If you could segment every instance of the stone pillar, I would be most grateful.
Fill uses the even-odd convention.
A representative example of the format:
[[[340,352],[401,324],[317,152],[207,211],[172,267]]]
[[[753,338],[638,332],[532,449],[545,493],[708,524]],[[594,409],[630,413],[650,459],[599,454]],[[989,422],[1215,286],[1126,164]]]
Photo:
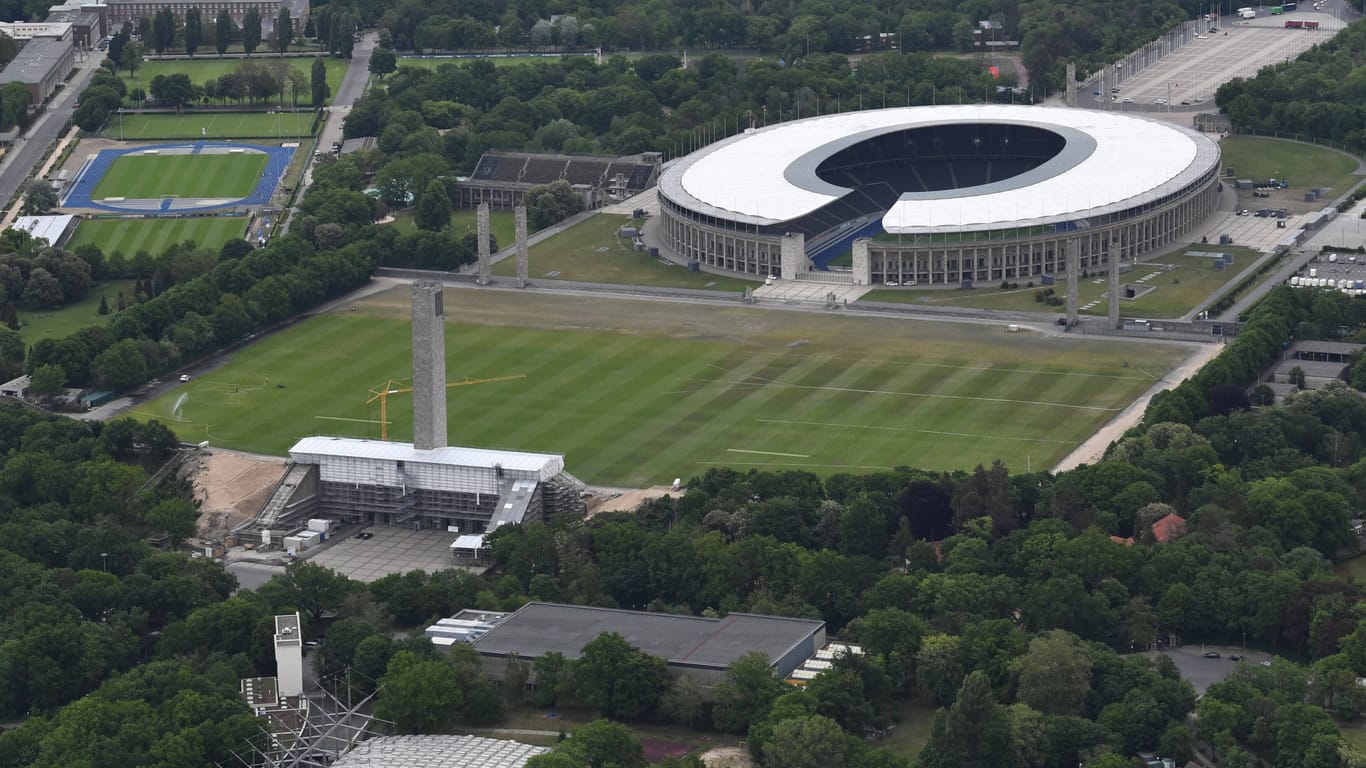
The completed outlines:
[[[1110,327],[1116,329],[1120,328],[1120,313],[1119,309],[1122,298],[1120,292],[1120,244],[1118,239],[1113,239],[1110,244],[1108,257],[1110,270],[1109,275],[1109,306],[1108,319]]]
[[[1080,242],[1078,238],[1069,238],[1066,243],[1067,295],[1066,299],[1067,327],[1070,328],[1078,322],[1078,281],[1080,269]]]
[[[525,288],[528,282],[529,260],[527,225],[527,210],[525,205],[519,205],[514,209],[515,223],[516,259],[517,285],[521,288]]]
[[[780,255],[781,279],[786,280],[795,279],[797,275],[806,271],[806,258],[804,250],[804,235],[800,233],[790,233],[782,236]]]
[[[871,285],[871,268],[869,250],[870,238],[858,238],[852,244],[852,277],[854,285]]]
[[[491,281],[491,265],[489,241],[490,221],[490,208],[487,202],[480,204],[477,208],[478,275],[478,284],[487,286]]]
[[[1077,105],[1078,93],[1077,95],[1076,72],[1075,63],[1069,62],[1066,66],[1066,88],[1064,98],[1066,106],[1075,108]]]
[[[432,450],[447,446],[446,375],[444,335],[444,310],[442,284],[436,281],[418,281],[412,285],[413,381],[413,421],[414,447],[419,450]]]

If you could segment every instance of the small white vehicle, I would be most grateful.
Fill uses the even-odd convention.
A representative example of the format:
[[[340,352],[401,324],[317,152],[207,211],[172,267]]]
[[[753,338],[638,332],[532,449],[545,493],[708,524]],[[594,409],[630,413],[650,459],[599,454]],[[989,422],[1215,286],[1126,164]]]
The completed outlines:
[[[181,374],[179,378],[179,382],[189,382],[191,379],[191,374]]]

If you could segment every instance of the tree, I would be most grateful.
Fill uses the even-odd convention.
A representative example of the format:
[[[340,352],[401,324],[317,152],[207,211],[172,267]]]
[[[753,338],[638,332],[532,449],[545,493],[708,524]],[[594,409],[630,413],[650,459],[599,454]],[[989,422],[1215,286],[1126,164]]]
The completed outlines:
[[[28,281],[25,285],[22,297],[23,302],[32,306],[43,308],[50,308],[60,306],[63,302],[63,292],[59,281],[47,270],[41,267],[35,267],[30,273]]]
[[[184,105],[191,103],[195,98],[197,89],[190,80],[189,76],[183,73],[173,73],[168,75],[157,74],[150,83],[149,90],[153,98],[158,102],[166,106],[174,106],[177,112],[181,111]]]
[[[1051,630],[1031,640],[1027,654],[1021,658],[1019,670],[1019,701],[1042,713],[1059,715],[1080,714],[1091,684],[1091,658],[1081,640],[1070,633],[1060,630]]]
[[[843,768],[850,765],[851,740],[834,720],[817,715],[786,719],[774,725],[772,734],[763,747],[763,765],[767,768]]]
[[[767,715],[775,700],[790,688],[776,677],[767,656],[763,652],[753,651],[746,654],[730,664],[721,683],[716,689],[713,722],[720,731],[731,733],[746,733],[751,725]]]
[[[373,51],[369,67],[370,73],[375,75],[382,80],[386,75],[396,71],[397,65],[397,57],[393,50],[385,48],[378,48]]]
[[[936,725],[943,724],[933,730],[931,743],[926,746],[927,755],[940,758],[942,764],[952,764],[977,768],[1007,768],[1011,763],[1011,719],[1007,710],[996,702],[990,681],[986,674],[979,670],[971,673],[965,678],[954,703],[941,720],[936,717]]]
[[[340,608],[345,598],[352,590],[353,584],[347,577],[328,568],[299,559],[287,566],[283,575],[277,578],[297,608],[308,615],[316,623],[326,612]]]
[[[185,11],[184,32],[185,49],[188,56],[194,57],[202,40],[203,32],[201,10],[197,7],[190,7]]]
[[[619,633],[603,633],[585,646],[575,667],[576,695],[579,700],[609,717],[635,718],[643,716],[654,710],[670,683],[665,662],[630,645]]]
[[[215,23],[215,49],[221,58],[227,50],[236,31],[236,26],[228,9],[224,8],[219,11]]]
[[[274,40],[277,51],[282,55],[286,52],[293,38],[293,24],[288,7],[282,7],[277,16],[274,33]]]
[[[91,367],[96,376],[98,385],[117,392],[122,392],[145,383],[150,378],[146,362],[139,348],[138,342],[132,339],[125,339],[111,346],[92,360]]]
[[[439,231],[449,227],[451,214],[451,202],[443,182],[437,179],[432,179],[428,184],[419,199],[415,215],[415,223],[418,229],[428,231]]]
[[[61,394],[64,390],[67,380],[67,375],[61,366],[53,364],[45,364],[34,369],[30,375],[30,394],[41,402],[49,400]]]
[[[411,651],[400,651],[391,658],[383,682],[383,686],[375,703],[375,715],[392,723],[402,733],[426,733],[435,732],[453,723],[461,711],[463,704],[463,686],[455,668],[445,661],[422,659]]]
[[[134,76],[136,69],[140,66],[144,50],[143,46],[136,42],[129,42],[124,47],[120,61],[121,65],[129,70],[129,76]]]
[[[673,678],[672,683],[662,698],[659,708],[661,713],[676,723],[691,728],[703,711],[704,700],[701,685],[695,677],[684,674]]]
[[[152,24],[152,40],[153,48],[158,56],[162,54],[173,45],[176,33],[176,20],[174,12],[168,7],[163,7],[155,13]]]
[[[241,32],[244,51],[249,57],[259,46],[262,35],[262,22],[259,11],[254,7],[248,9],[243,18]]]
[[[602,718],[577,728],[572,735],[557,748],[554,754],[562,754],[577,760],[577,765],[593,768],[644,768],[647,764],[644,757],[643,748],[630,729],[623,725]],[[527,768],[554,768],[562,764],[554,761],[536,762],[540,757],[528,761]]]
[[[311,69],[311,104],[314,109],[321,109],[330,94],[330,89],[326,81],[326,66],[322,58],[318,57],[314,59]]]
[[[917,687],[921,693],[938,706],[952,701],[960,686],[965,673],[960,651],[960,638],[938,633],[924,639],[916,656]]]
[[[27,181],[24,185],[25,200],[23,210],[26,215],[42,215],[57,207],[59,201],[58,196],[51,183],[45,180],[36,178]]]

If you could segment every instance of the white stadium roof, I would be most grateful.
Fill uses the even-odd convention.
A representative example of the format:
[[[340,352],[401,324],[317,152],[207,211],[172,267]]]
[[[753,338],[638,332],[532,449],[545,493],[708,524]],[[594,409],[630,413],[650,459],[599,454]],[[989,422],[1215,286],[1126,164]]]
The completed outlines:
[[[696,212],[751,225],[770,226],[800,218],[843,196],[848,190],[820,180],[813,172],[821,160],[855,143],[889,132],[944,124],[1001,123],[1029,125],[1063,135],[1067,145],[1055,158],[1020,176],[983,186],[904,195],[883,218],[884,229],[892,234],[975,230],[1068,222],[1120,210],[1173,193],[1209,172],[1218,162],[1218,145],[1199,133],[1163,122],[1103,111],[1030,106],[962,105],[860,111],[810,118],[749,131],[711,145],[672,164],[661,179],[659,188],[667,197]]]

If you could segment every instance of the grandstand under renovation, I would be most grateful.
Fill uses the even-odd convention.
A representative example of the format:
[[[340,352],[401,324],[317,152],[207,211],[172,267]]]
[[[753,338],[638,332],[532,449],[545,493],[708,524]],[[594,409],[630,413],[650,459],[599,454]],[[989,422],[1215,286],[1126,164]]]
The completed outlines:
[[[610,203],[626,199],[650,187],[657,181],[662,165],[662,154],[651,152],[615,158],[552,154],[490,151],[482,155],[473,173],[459,183],[458,208],[473,208],[486,201],[495,210],[509,210],[523,203],[525,196],[531,189],[561,180],[567,181],[583,198],[585,209],[593,210]]]
[[[413,284],[414,392],[415,443],[325,436],[304,437],[291,448],[287,471],[257,516],[233,531],[243,540],[259,540],[263,546],[280,546],[285,537],[304,528],[310,518],[333,519],[349,524],[379,524],[478,535],[504,524],[534,521],[561,513],[582,514],[582,483],[565,471],[563,457],[558,455],[447,446],[442,286],[436,282],[424,281]]]

